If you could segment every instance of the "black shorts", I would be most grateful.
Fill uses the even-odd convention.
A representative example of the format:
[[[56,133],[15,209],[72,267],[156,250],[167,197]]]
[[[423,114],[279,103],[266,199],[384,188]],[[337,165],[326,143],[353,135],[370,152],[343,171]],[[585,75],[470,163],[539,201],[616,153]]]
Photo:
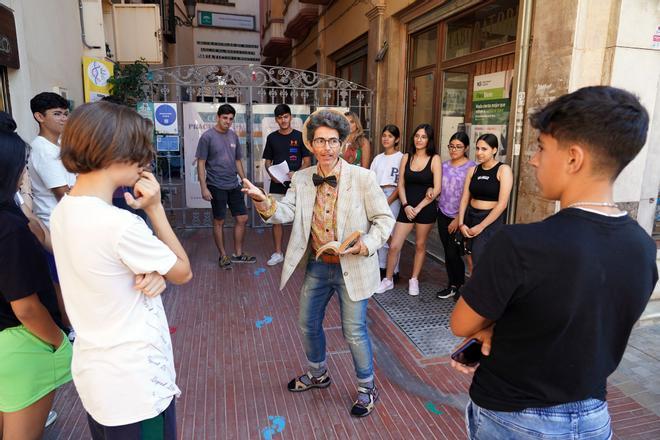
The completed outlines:
[[[132,440],[149,439],[176,440],[176,426],[175,397],[173,397],[169,406],[161,413],[154,418],[126,425],[116,426],[104,426],[94,420],[88,412],[87,416],[89,429],[93,440]]]
[[[211,192],[212,198],[211,202],[213,215],[214,219],[219,220],[224,220],[226,215],[227,206],[229,206],[232,216],[235,217],[242,215],[246,215],[247,211],[243,194],[240,187],[228,190],[220,189],[212,186],[208,186],[209,191]]]

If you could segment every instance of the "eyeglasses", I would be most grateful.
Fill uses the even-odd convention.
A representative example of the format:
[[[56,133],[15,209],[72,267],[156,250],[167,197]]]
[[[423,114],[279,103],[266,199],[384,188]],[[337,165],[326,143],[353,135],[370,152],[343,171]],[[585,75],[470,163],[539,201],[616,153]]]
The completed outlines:
[[[314,147],[321,148],[327,147],[325,146],[327,145],[331,147],[331,148],[335,148],[339,146],[340,145],[340,141],[339,139],[334,137],[326,139],[327,138],[317,137],[319,138],[314,138],[312,142]]]
[[[455,151],[464,149],[466,147],[463,145],[454,145],[450,144],[446,147],[451,151]]]

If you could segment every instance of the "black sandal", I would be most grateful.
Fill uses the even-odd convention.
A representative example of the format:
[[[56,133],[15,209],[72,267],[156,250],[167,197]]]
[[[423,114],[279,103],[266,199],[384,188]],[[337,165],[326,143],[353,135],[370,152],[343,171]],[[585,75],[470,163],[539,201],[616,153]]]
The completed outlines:
[[[327,371],[319,377],[315,377],[309,372],[299,377],[292,379],[287,385],[288,391],[293,392],[303,392],[313,388],[325,388],[331,385],[331,380]],[[305,377],[309,378],[310,385],[301,380]]]
[[[353,405],[351,409],[351,415],[355,417],[364,417],[368,415],[372,412],[375,407],[375,403],[378,399],[378,394],[375,384],[373,388],[367,388],[360,386],[358,388],[358,397]],[[361,399],[359,395],[366,395],[369,399]]]

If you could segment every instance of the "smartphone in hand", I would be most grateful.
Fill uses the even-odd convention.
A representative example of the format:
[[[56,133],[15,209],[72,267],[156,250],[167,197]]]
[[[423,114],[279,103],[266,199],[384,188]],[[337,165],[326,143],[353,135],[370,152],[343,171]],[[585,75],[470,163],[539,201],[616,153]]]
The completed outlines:
[[[481,353],[482,343],[476,339],[472,338],[458,348],[455,352],[451,354],[451,359],[467,366],[474,366],[479,363],[482,355]]]

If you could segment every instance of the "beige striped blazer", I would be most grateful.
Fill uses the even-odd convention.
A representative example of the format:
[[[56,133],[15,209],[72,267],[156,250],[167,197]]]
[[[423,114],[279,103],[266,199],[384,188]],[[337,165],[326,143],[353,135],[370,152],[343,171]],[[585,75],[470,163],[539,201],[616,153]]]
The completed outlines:
[[[363,300],[372,296],[380,281],[379,265],[376,251],[384,245],[391,233],[395,222],[385,196],[372,171],[351,165],[341,159],[342,163],[339,181],[336,214],[336,239],[341,241],[352,232],[359,230],[364,232],[362,239],[369,251],[369,256],[351,255],[341,256],[340,261],[344,279],[350,298],[355,301]],[[287,248],[282,270],[280,289],[284,287],[297,266],[306,264],[309,257],[311,236],[311,223],[317,188],[313,184],[312,175],[317,172],[317,167],[313,166],[296,172],[293,176],[290,188],[282,199],[278,201],[275,212],[266,222],[273,223],[282,223],[293,222],[291,235]]]

